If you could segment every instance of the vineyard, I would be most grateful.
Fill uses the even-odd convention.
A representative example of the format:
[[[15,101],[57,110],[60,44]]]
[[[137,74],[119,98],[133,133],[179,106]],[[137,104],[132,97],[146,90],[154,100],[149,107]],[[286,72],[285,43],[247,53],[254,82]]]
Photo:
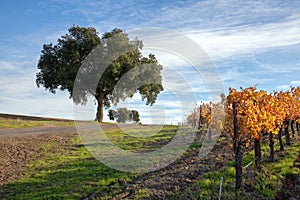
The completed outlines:
[[[250,151],[252,146],[254,150],[255,164],[257,171],[261,171],[262,154],[261,150],[262,140],[264,144],[268,143],[269,149],[269,155],[268,162],[274,162],[274,144],[279,143],[280,147],[280,151],[284,151],[284,140],[286,146],[291,146],[291,141],[296,135],[296,131],[299,135],[300,111],[300,87],[291,87],[289,91],[283,92],[284,91],[269,93],[263,90],[258,91],[256,87],[250,87],[248,88],[240,88],[239,91],[233,88],[229,88],[229,93],[227,97],[223,94],[221,96],[221,102],[217,103],[202,103],[196,112],[192,113],[187,120],[190,125],[200,129],[205,125],[210,134],[217,129],[222,131],[222,135],[231,139],[231,144],[235,157],[235,187],[237,191],[242,188],[243,167],[242,166],[244,153]],[[213,137],[210,135],[209,138]]]
[[[221,101],[216,103],[203,103],[187,118],[187,122],[196,130],[196,136],[188,149],[178,160],[166,167],[155,171],[143,174],[127,173],[112,169],[95,159],[83,144],[70,121],[52,121],[48,119],[28,119],[21,116],[0,119],[1,154],[0,175],[0,199],[172,199],[279,199],[299,199],[300,189],[300,145],[299,141],[300,97],[300,88],[292,88],[287,92],[278,92],[268,93],[262,90],[258,91],[255,87],[237,89],[230,88],[227,96],[221,94]],[[179,126],[165,125],[161,131],[153,136],[142,138],[129,135],[127,131],[139,133],[152,133],[156,126],[136,124],[128,127],[125,132],[115,124],[108,123],[101,126],[110,140],[123,149],[134,152],[149,152],[157,150],[170,143],[177,133]],[[199,151],[210,146],[211,150],[205,155],[201,157]]]

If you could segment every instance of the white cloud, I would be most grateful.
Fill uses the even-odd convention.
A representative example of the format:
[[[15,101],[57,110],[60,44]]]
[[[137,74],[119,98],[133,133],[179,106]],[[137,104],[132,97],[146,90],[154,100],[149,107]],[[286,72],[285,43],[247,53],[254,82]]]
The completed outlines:
[[[151,27],[155,26],[182,29],[202,29],[214,27],[218,27],[244,25],[255,23],[265,23],[274,20],[282,19],[288,16],[299,13],[299,2],[295,1],[284,1],[262,0],[249,1],[229,0],[207,0],[199,1],[195,0],[187,1],[174,1],[170,2],[160,1],[145,1],[129,0],[125,2],[120,1],[113,3],[109,1],[88,0],[83,2],[77,1],[71,1],[72,7],[69,11],[64,11],[65,14],[73,15],[75,13],[80,13],[86,18],[89,23],[99,25],[100,28],[109,29],[116,27],[114,26],[122,25],[128,28],[145,27]],[[50,1],[49,4],[54,3]]]
[[[72,101],[69,99],[67,95],[63,94],[58,94],[50,96],[51,95],[39,96],[33,95],[31,98],[22,99],[10,98],[4,98],[0,100],[0,109],[2,113],[20,114],[38,116],[50,117],[63,118],[73,119],[74,118]]]
[[[300,85],[300,81],[292,81],[291,84],[294,85],[298,85],[299,86]]]
[[[11,71],[15,71],[19,70],[16,66],[8,62],[4,61],[0,61],[0,70],[2,73],[7,70]]]
[[[54,95],[46,91],[42,88],[38,89],[35,82],[35,69],[23,67],[23,71],[19,70],[25,65],[23,63],[19,63],[0,62],[2,75],[0,81],[0,111],[6,113],[21,114],[41,116],[54,117],[69,118],[73,118],[72,101],[68,98],[68,94],[65,92],[58,92]],[[8,66],[10,70],[2,70],[7,68],[3,68],[3,63]]]
[[[296,15],[281,22],[274,22],[266,24],[259,25],[245,26],[238,26],[233,28],[221,29],[215,29],[196,31],[187,32],[186,34],[194,40],[207,51],[208,55],[215,59],[222,59],[227,58],[234,55],[238,55],[248,53],[252,53],[264,50],[268,48],[279,46],[286,46],[300,43],[300,15]]]
[[[280,85],[276,87],[278,90],[287,90],[291,87],[288,85]]]

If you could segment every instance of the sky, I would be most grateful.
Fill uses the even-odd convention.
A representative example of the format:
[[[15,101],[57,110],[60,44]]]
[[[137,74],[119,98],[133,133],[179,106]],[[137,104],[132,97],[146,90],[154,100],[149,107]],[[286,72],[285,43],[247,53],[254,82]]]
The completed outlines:
[[[269,0],[247,1],[234,0],[170,1],[133,0],[123,1],[94,0],[78,1],[56,0],[40,1],[36,0],[20,1],[2,1],[0,9],[0,21],[1,25],[0,36],[0,113],[6,113],[53,117],[74,119],[73,103],[67,91],[59,91],[55,94],[50,93],[42,88],[37,88],[35,81],[37,70],[37,64],[43,43],[55,43],[60,36],[66,34],[68,29],[73,25],[96,28],[100,35],[115,28],[119,28],[130,33],[137,29],[159,28],[174,31],[188,38],[201,47],[210,59],[222,81],[225,94],[229,87],[239,88],[253,86],[272,92],[274,90],[288,90],[290,86],[300,86],[300,1]],[[135,109],[139,111],[143,123],[176,123],[182,121],[185,116],[192,111],[193,106],[198,102],[211,100],[208,89],[205,85],[205,80],[214,80],[214,77],[200,77],[188,61],[173,53],[147,49],[146,44],[144,54],[154,52],[160,63],[164,65],[163,77],[166,90],[160,94],[156,103],[153,107],[146,106],[137,95],[126,103],[129,109]],[[176,93],[184,86],[181,82],[186,82],[192,88],[191,92],[195,95],[195,99],[191,100],[190,106],[182,108],[182,102]],[[168,73],[168,69],[174,72],[178,72],[183,79],[171,77],[177,73]],[[92,102],[89,108],[94,113],[94,107]]]

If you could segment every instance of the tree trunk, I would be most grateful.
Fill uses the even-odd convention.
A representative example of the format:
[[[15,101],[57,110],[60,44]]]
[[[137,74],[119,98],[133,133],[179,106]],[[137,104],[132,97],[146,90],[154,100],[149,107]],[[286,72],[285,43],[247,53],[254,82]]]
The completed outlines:
[[[270,157],[269,158],[271,162],[274,162],[274,143],[273,134],[271,133],[269,133],[269,140],[270,144],[269,142],[270,152]]]
[[[295,135],[295,127],[294,129],[295,124],[295,120],[292,120],[291,122],[291,126],[292,136],[294,139]]]
[[[236,177],[236,190],[237,190],[241,189],[242,183],[242,173],[243,169],[242,166],[243,152],[244,154],[243,149],[243,147],[240,141],[238,144],[237,142],[236,148],[235,161]]]
[[[298,133],[299,134],[300,134],[299,131],[299,124],[297,120],[296,125],[296,129]]]
[[[101,122],[103,122],[103,105],[104,95],[105,94],[101,93],[100,94],[96,96],[97,104],[98,102],[97,108],[96,121]]]
[[[289,126],[289,121],[287,120],[285,124],[285,133],[286,141],[286,145],[290,146],[291,145],[290,141]]]
[[[278,134],[278,138],[280,146],[280,151],[283,151],[284,149],[283,143],[282,140],[282,131],[283,127],[281,125],[281,127]]]
[[[255,158],[255,162],[256,168],[260,169],[261,167],[261,151],[260,138],[255,138],[254,143],[254,148]]]

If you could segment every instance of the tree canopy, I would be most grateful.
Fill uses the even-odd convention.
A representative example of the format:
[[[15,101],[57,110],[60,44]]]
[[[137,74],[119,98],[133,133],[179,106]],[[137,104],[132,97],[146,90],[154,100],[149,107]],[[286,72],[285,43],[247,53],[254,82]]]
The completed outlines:
[[[126,108],[119,108],[116,110],[109,110],[108,115],[109,119],[111,120],[115,120],[119,123],[125,123],[129,121],[131,121],[135,123],[139,123],[140,121],[139,115],[138,111],[134,110],[129,110]]]
[[[139,111],[133,110],[131,110],[130,117],[130,118],[133,122],[138,123],[140,122],[140,116],[138,112]]]
[[[44,44],[37,67],[39,71],[36,76],[36,82],[38,87],[42,86],[47,90],[54,93],[58,90],[67,90],[75,103],[86,103],[88,95],[94,96],[98,104],[96,119],[99,121],[103,121],[103,108],[109,108],[112,104],[116,105],[120,100],[124,100],[133,96],[137,91],[141,96],[142,100],[146,100],[146,105],[150,105],[154,104],[159,93],[163,90],[162,83],[161,71],[163,67],[158,62],[154,55],[150,54],[146,57],[142,55],[141,51],[143,47],[142,41],[137,39],[130,40],[127,34],[119,29],[115,29],[110,32],[106,32],[100,38],[95,28],[91,27],[87,27],[72,26],[68,31],[68,33],[60,37],[55,45],[51,44]],[[85,69],[86,75],[85,79],[90,79],[95,78],[96,71],[103,70],[102,77],[96,77],[98,81],[95,89],[88,86],[81,87],[79,92],[74,93],[73,89],[76,77],[80,67],[90,65]],[[95,53],[92,59],[88,59],[91,53]],[[115,56],[111,63],[105,63]],[[125,53],[119,49],[128,49]],[[122,54],[118,54],[119,50]]]

